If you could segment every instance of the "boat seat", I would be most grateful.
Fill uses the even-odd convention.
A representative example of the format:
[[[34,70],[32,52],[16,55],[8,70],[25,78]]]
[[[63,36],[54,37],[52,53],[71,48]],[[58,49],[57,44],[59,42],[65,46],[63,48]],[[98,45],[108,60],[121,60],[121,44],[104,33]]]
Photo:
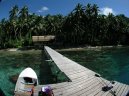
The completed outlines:
[[[34,85],[34,83],[31,83],[27,82],[29,83],[21,81],[22,84]]]
[[[18,88],[22,91],[27,92],[31,92],[32,90],[32,88],[28,88],[22,89]]]

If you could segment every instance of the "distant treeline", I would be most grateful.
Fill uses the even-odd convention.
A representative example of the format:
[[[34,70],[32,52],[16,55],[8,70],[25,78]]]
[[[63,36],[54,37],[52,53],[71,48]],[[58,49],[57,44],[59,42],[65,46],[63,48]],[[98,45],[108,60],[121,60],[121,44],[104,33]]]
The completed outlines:
[[[14,6],[10,12],[9,13],[9,18],[7,19],[2,19],[0,22],[0,47],[2,48],[15,47],[29,46],[33,45],[32,38],[33,35],[55,35],[56,39],[55,44],[60,44],[60,46],[68,46],[89,45],[93,45],[91,46],[100,45],[129,45],[129,18],[125,16],[122,14],[114,16],[112,13],[107,16],[100,14],[99,13],[99,9],[97,5],[95,3],[94,5],[88,4],[84,6],[78,3],[74,10],[67,15],[68,16],[64,16],[59,14],[55,15],[39,16],[33,13],[34,14],[29,14],[28,8],[29,7],[25,6],[19,10],[18,6]]]

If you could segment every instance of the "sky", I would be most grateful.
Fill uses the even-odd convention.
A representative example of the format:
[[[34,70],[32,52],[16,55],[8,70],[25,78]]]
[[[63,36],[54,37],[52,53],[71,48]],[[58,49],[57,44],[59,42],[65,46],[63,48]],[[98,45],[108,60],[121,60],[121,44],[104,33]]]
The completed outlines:
[[[89,3],[92,4],[97,4],[99,8],[101,14],[108,15],[109,13],[113,13],[114,15],[123,14],[128,17],[129,17],[129,0],[0,0],[1,1],[0,4],[0,20],[4,18],[6,18],[6,20],[9,16],[9,12],[13,6],[18,5],[19,9],[21,9],[24,5],[28,6],[29,12],[30,13],[35,13],[35,14],[44,16],[48,14],[54,15],[57,14],[68,15],[75,7],[78,3],[80,3],[85,6],[86,5]]]

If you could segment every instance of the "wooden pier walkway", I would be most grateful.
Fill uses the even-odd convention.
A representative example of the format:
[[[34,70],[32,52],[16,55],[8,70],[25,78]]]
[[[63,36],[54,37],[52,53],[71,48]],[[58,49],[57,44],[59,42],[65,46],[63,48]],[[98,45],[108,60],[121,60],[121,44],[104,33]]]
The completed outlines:
[[[61,71],[62,72],[70,79],[70,82],[66,82],[54,84],[50,84],[49,86],[51,86],[53,90],[54,94],[54,96],[126,96],[129,90],[129,86],[125,84],[115,81],[115,83],[113,84],[109,81],[101,77],[98,77],[94,75],[98,73],[92,71],[87,68],[82,66],[75,62],[69,59],[52,49],[46,46],[45,45],[44,49],[47,55],[48,56],[49,56],[52,61],[53,62],[54,62]],[[34,96],[38,96],[38,92],[40,91],[42,86],[45,86],[43,85],[37,85],[39,86],[35,87],[34,94]],[[106,91],[102,91],[102,88],[107,85],[111,85],[114,87],[110,90]]]

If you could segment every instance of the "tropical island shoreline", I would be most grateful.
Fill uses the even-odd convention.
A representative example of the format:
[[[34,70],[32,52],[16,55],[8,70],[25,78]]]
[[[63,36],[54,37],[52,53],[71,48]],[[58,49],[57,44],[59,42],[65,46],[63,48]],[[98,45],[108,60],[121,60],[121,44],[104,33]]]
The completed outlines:
[[[98,51],[102,49],[106,49],[115,48],[122,48],[129,47],[129,46],[122,45],[119,45],[115,46],[85,46],[71,47],[67,47],[55,48],[56,51],[79,51],[92,50]],[[26,48],[22,47],[24,48],[14,48],[0,49],[3,51],[25,51],[29,50],[27,51],[34,50],[42,50],[42,48],[37,49],[39,48],[33,48],[35,47],[30,48],[24,47]],[[52,47],[53,47],[53,46],[52,45]]]
[[[87,46],[75,47],[63,48],[55,49],[58,51],[79,51],[92,50],[98,51],[102,49],[106,49],[115,48],[124,48],[129,46],[118,45],[116,46]]]

